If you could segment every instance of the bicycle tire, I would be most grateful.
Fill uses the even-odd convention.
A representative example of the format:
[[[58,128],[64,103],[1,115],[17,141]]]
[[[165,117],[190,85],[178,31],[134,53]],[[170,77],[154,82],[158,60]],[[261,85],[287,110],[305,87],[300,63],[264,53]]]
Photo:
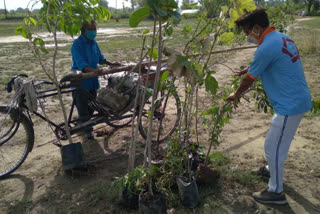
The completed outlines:
[[[4,106],[0,106],[0,123],[1,127],[0,132],[0,179],[4,178],[8,176],[20,167],[27,157],[32,150],[34,143],[34,130],[31,122],[26,115],[17,109]],[[17,158],[13,157],[17,154]]]
[[[161,101],[161,104],[158,103],[157,105],[160,105],[160,112],[159,110],[160,115],[153,117],[153,126],[152,139],[152,143],[161,143],[167,140],[173,133],[176,129],[178,125],[180,120],[181,110],[181,106],[180,99],[177,93],[170,93],[168,97],[168,94],[163,96],[163,93],[159,93],[162,98],[157,101],[157,102]],[[143,112],[139,122],[139,131],[141,135],[144,139],[147,139],[148,123],[148,112],[151,108],[152,95],[145,101]],[[165,134],[158,137],[160,122],[163,129],[162,131],[160,128],[160,132],[162,132]],[[167,97],[168,98],[166,106],[164,105]],[[165,112],[168,110],[170,112]],[[160,121],[162,117],[162,122]],[[165,109],[162,108],[165,107]]]
[[[106,118],[106,124],[114,128],[121,128],[126,126],[131,123],[132,119],[132,114],[134,113],[128,112],[122,115],[122,117],[124,117],[129,116],[125,119],[118,119],[117,117],[113,117],[116,119],[112,119],[114,118],[110,116],[109,117],[107,120]]]

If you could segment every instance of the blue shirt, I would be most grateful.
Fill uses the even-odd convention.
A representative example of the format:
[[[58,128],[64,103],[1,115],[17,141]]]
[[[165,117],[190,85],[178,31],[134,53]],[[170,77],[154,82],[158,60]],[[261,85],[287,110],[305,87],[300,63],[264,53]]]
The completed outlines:
[[[310,92],[305,79],[304,72],[297,47],[290,37],[277,31],[274,31],[266,35],[261,45],[257,49],[254,55],[253,61],[249,68],[248,74],[253,79],[261,77],[262,83],[269,100],[276,113],[283,115],[294,115],[306,112],[312,108],[312,104]]]
[[[72,69],[81,70],[81,71],[86,67],[90,67],[94,69],[98,68],[97,63],[102,64],[102,63],[106,58],[102,55],[97,43],[95,40],[89,41],[85,36],[81,35],[75,40],[74,41],[71,48],[72,59],[73,63],[72,65]],[[81,86],[85,89],[89,91],[96,91],[100,86],[98,79],[98,77],[94,77],[92,78],[88,78],[81,81]]]

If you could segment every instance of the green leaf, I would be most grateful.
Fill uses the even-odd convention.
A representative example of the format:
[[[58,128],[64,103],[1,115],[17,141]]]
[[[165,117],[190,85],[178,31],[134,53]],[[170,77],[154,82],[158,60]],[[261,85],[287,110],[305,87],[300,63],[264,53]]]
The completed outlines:
[[[154,48],[152,54],[151,53],[151,47],[148,52],[149,57],[150,56],[152,56],[153,59],[156,60],[158,58],[158,54],[156,50]]]
[[[160,7],[157,6],[153,8],[155,13],[157,13],[155,14],[161,17],[165,17],[168,16],[168,11],[160,8]]]
[[[28,35],[26,29],[22,26],[18,26],[15,31],[15,34],[18,35],[19,34],[25,38],[28,38]]]
[[[228,22],[228,27],[229,29],[234,28],[235,25],[235,21],[240,17],[238,13],[235,9],[231,9],[229,13],[231,19],[229,23]]]
[[[179,66],[184,67],[182,66],[189,68],[191,67],[191,64],[188,58],[184,56],[180,55],[177,56],[177,61]]]
[[[232,44],[234,42],[235,38],[234,33],[232,32],[224,32],[220,37],[220,41],[225,44],[228,45]]]
[[[238,13],[235,9],[231,9],[230,14],[231,20],[234,22],[239,18],[239,14]]]
[[[221,9],[223,13],[227,13],[228,11],[228,7],[226,6],[222,6]]]
[[[147,29],[143,31],[143,34],[148,34],[149,32],[149,30]]]
[[[167,1],[160,1],[160,5],[161,3],[162,7],[166,7],[175,9],[178,8],[178,5],[176,1],[174,0],[169,0]]]
[[[192,32],[192,30],[193,30],[191,25],[185,25],[183,29],[184,36],[187,37],[190,32]]]
[[[267,105],[265,105],[264,108],[264,113],[267,113],[268,109],[267,110]]]
[[[212,93],[210,94],[215,95],[219,87],[218,88],[218,83],[216,79],[215,78],[211,76],[207,76],[207,78],[205,80],[205,85],[206,91]]]
[[[197,80],[202,81],[204,76],[203,68],[200,64],[194,63],[193,62],[193,67],[192,71],[194,75],[194,76]]]
[[[40,47],[40,49],[43,53],[47,54],[48,52],[48,50],[46,48],[42,47]]]
[[[35,26],[37,25],[37,24],[36,20],[32,17],[29,17],[30,22]]]
[[[172,35],[173,31],[173,27],[171,26],[170,25],[167,31],[167,33],[169,36]]]
[[[247,10],[249,12],[255,10],[256,8],[255,2],[252,0],[237,0],[237,2],[242,10]]]
[[[201,116],[211,115],[214,114],[216,106],[215,108],[215,106],[211,107],[213,108],[207,109],[208,110],[202,113],[201,112]]]
[[[147,16],[150,15],[150,8],[148,7],[144,7],[146,8],[142,8],[135,11],[131,16],[129,20],[129,23],[130,27],[137,27],[140,22]]]
[[[163,74],[161,76],[161,82],[165,82],[168,78],[168,76],[169,72],[167,71],[163,72]]]
[[[193,3],[188,5],[190,6],[188,7],[195,7],[199,4],[197,3]]]
[[[179,12],[175,11],[169,11],[169,14],[175,21],[180,22],[181,20],[181,14]]]

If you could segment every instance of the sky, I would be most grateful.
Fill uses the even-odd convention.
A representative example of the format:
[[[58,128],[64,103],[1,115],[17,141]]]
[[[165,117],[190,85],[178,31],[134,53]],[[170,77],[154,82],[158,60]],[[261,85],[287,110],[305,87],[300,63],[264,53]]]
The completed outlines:
[[[19,7],[24,8],[26,8],[30,0],[7,0],[5,1],[7,10],[15,10]],[[129,7],[130,5],[130,3],[123,0],[107,0],[109,4],[109,7],[116,7],[116,2],[117,4],[117,8],[122,8],[122,3],[124,2],[126,7]],[[0,0],[0,9],[4,9],[4,0]],[[33,9],[39,8],[42,6],[41,3],[39,3],[35,5]],[[37,2],[37,0],[31,0],[31,2]],[[31,6],[33,4],[30,4],[30,8]]]

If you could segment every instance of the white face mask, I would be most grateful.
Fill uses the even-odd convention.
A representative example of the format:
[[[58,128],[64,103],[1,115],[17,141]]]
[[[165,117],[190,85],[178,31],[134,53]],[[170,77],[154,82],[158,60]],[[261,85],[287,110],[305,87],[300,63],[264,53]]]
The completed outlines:
[[[246,37],[246,39],[249,43],[258,44],[259,40],[259,34],[257,34],[252,30],[250,34]]]

